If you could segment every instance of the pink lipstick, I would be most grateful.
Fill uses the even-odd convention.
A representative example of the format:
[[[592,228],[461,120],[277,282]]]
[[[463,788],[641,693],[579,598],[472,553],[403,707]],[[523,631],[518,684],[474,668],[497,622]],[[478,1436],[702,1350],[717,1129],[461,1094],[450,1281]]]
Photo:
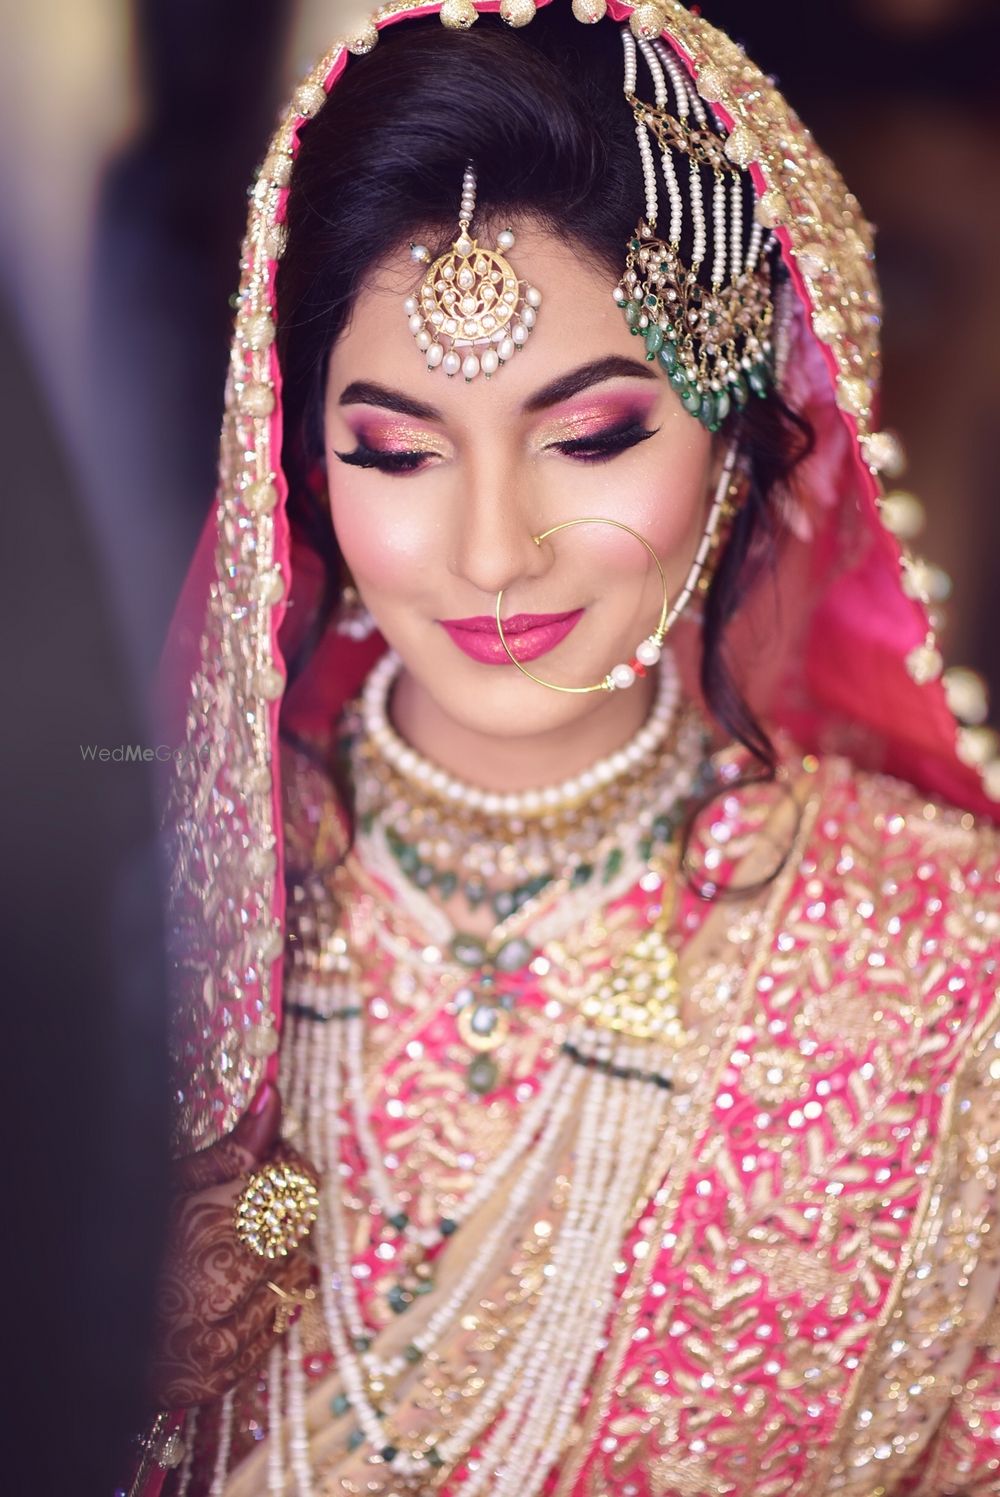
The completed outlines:
[[[549,651],[570,633],[583,614],[584,608],[563,613],[540,615],[522,613],[503,619],[504,636],[518,661],[525,662],[536,659]],[[494,616],[477,616],[472,618],[439,621],[454,643],[470,657],[480,663],[502,665],[512,663],[501,643]]]

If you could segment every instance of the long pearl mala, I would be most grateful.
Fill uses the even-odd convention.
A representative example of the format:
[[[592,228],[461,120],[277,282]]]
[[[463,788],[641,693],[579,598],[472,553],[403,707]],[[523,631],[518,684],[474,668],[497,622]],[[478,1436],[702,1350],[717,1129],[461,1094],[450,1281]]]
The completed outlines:
[[[601,760],[591,768],[556,785],[514,793],[499,794],[466,784],[408,747],[391,726],[387,709],[389,694],[403,663],[395,652],[387,652],[374,667],[364,687],[361,709],[366,733],[398,774],[421,790],[451,804],[496,816],[518,820],[530,819],[576,805],[599,789],[606,788],[652,758],[665,742],[675,718],[680,696],[680,682],[673,654],[664,649],[658,665],[657,695],[650,716],[626,746]]]
[[[315,1237],[319,1264],[319,1304],[342,1389],[340,1413],[349,1410],[355,1422],[347,1450],[364,1445],[402,1478],[419,1480],[469,1461],[461,1489],[473,1497],[536,1497],[564,1448],[599,1353],[615,1296],[616,1264],[637,1212],[643,1210],[651,1161],[669,1130],[674,1056],[683,1037],[672,996],[667,901],[657,921],[614,970],[589,983],[559,1053],[519,1117],[508,1141],[450,1213],[432,1226],[412,1221],[382,1156],[371,1113],[365,1074],[364,1007],[347,938],[339,931],[326,935],[290,981],[280,1079],[292,1114],[304,1123],[304,1148],[322,1174],[321,1202]],[[405,1442],[393,1421],[419,1365],[459,1334],[463,1318],[506,1268],[512,1241],[522,1233],[569,1152],[573,1165],[559,1226],[553,1234],[547,1271],[529,1311],[471,1407],[454,1428]],[[453,1282],[434,1289],[405,1346],[385,1354],[374,1346],[355,1279],[343,1143],[349,1132],[361,1153],[363,1182],[388,1227],[420,1249],[431,1272],[439,1250],[494,1198],[500,1207]],[[314,1497],[301,1330],[295,1322],[269,1366],[268,1493]],[[681,725],[671,783],[673,801],[682,800],[694,784],[699,745],[694,723]],[[211,1497],[221,1495],[228,1465],[232,1404],[225,1406]],[[371,700],[385,702],[394,667],[382,663],[383,681]],[[673,718],[670,682],[660,686],[658,705]]]
[[[456,1226],[484,1204],[505,1180],[512,1181],[503,1207],[474,1256],[401,1354],[376,1356],[358,1303],[343,1196],[342,1115],[347,1106],[361,1143],[369,1179],[379,1176],[382,1209],[399,1206],[383,1168],[371,1170],[378,1150],[361,1087],[360,1021],[349,975],[340,962],[337,970],[307,987],[316,1009],[296,1005],[291,1051],[307,1071],[307,1148],[322,1170],[325,1183],[317,1235],[321,1270],[320,1295],[328,1336],[349,1404],[361,1438],[404,1477],[458,1464],[492,1424],[492,1432],[463,1486],[469,1497],[478,1497],[488,1486],[492,1497],[534,1497],[561,1452],[601,1346],[602,1329],[614,1299],[615,1266],[636,1202],[641,1200],[650,1158],[667,1125],[669,1048],[644,1046],[577,1023],[504,1151],[482,1175],[455,1214]],[[563,1220],[552,1246],[551,1268],[532,1311],[479,1398],[462,1422],[423,1451],[403,1450],[389,1424],[390,1409],[374,1404],[368,1388],[407,1377],[431,1350],[455,1332],[468,1304],[496,1274],[511,1241],[568,1142],[572,1130],[574,1169]],[[288,1458],[298,1497],[311,1497],[313,1489],[305,1411],[305,1385],[298,1328],[292,1325],[287,1352]],[[280,1375],[272,1365],[269,1492],[284,1492]],[[220,1447],[217,1475],[229,1458]]]

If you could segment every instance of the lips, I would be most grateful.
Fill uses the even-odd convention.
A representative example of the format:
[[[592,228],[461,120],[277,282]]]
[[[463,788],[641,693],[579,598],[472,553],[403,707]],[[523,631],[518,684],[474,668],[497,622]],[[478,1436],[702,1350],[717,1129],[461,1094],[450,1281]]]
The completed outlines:
[[[570,612],[541,615],[522,613],[503,620],[504,635],[518,661],[525,662],[535,659],[546,653],[568,635],[582,616],[585,609],[581,608]],[[477,616],[459,620],[440,620],[441,624],[452,640],[466,655],[480,663],[502,665],[512,663],[501,643],[494,616]]]

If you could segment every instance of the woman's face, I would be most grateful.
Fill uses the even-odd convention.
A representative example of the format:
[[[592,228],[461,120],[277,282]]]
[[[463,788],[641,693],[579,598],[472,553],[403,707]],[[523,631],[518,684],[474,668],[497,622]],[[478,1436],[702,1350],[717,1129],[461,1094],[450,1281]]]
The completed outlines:
[[[568,729],[614,704],[608,694],[574,695],[546,691],[511,665],[491,621],[501,588],[511,647],[533,673],[557,684],[577,686],[599,681],[655,629],[663,590],[648,553],[636,539],[610,525],[575,526],[536,546],[533,537],[568,520],[591,517],[620,521],[645,537],[660,559],[672,597],[684,582],[704,523],[712,450],[710,434],[685,411],[612,300],[608,274],[551,234],[524,226],[509,257],[520,277],[542,293],[537,322],[525,347],[488,381],[428,372],[409,330],[403,304],[424,275],[405,255],[371,278],[330,358],[325,413],[325,444],[332,518],[342,553],[381,632],[402,658],[412,689],[425,693],[440,714],[466,730],[502,739]],[[541,626],[524,628],[533,616],[556,616]]]

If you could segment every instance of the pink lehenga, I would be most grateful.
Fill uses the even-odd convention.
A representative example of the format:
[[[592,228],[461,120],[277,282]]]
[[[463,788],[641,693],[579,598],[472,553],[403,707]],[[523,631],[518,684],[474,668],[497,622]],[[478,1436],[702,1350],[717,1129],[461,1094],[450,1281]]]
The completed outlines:
[[[328,634],[305,674],[286,692],[282,662],[314,578],[290,547],[280,458],[281,378],[274,346],[274,276],[297,140],[350,59],[339,45],[300,88],[272,144],[251,204],[216,508],[182,599],[167,662],[186,747],[169,790],[177,974],[178,1150],[204,1148],[236,1123],[265,1075],[280,1082],[288,1139],[321,1170],[318,1292],[257,1373],[212,1405],[159,1421],[141,1483],[186,1497],[427,1492],[650,1497],[965,1494],[1000,1492],[1000,1012],[1000,883],[989,740],[951,717],[917,565],[884,525],[879,472],[897,461],[896,443],[875,427],[878,305],[867,224],[832,168],[773,88],[731,42],[678,4],[666,4],[664,37],[745,157],[792,273],[797,298],[784,387],[818,433],[780,564],[785,655],[755,690],[782,747],[777,784],[747,783],[740,753],[709,750],[694,708],[682,715],[656,762],[633,766],[614,789],[645,807],[579,877],[538,888],[481,940],[465,937],[407,875],[391,826],[392,787],[371,760],[357,697],[387,665],[382,642]],[[689,847],[690,879],[671,860],[677,792],[702,776],[720,788]],[[682,1027],[666,1036],[657,1001],[659,976],[682,992]],[[341,805],[328,770],[339,743],[346,754],[352,806]],[[438,10],[427,4],[379,11],[377,28]]]

